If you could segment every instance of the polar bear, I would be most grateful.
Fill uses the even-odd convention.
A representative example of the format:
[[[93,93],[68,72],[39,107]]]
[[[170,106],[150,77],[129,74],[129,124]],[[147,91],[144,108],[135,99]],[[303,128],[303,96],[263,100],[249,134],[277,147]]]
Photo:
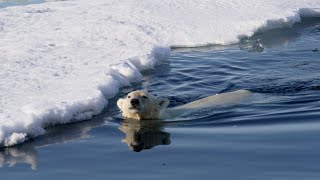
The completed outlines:
[[[209,108],[219,106],[234,104],[249,97],[252,93],[247,90],[239,90],[232,92],[225,93],[214,95],[201,99],[188,103],[184,105],[172,108],[166,109],[169,104],[169,100],[165,98],[158,99],[147,91],[139,90],[129,93],[125,98],[121,98],[117,101],[117,105],[121,111],[124,118],[134,119],[139,120],[148,120],[169,119],[177,117],[182,115],[187,112],[194,110],[205,108]]]

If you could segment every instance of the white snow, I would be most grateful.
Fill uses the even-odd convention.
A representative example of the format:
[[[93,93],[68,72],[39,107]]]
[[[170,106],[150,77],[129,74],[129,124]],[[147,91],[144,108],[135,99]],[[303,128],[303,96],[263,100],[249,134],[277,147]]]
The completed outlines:
[[[94,115],[99,114],[107,105],[108,100],[117,94],[120,88],[142,80],[141,70],[153,68],[160,62],[168,59],[171,46],[196,46],[214,44],[220,44],[224,45],[238,42],[240,37],[253,35],[256,31],[291,25],[300,21],[301,16],[320,16],[320,0],[227,0],[223,1],[205,0],[79,0],[76,1],[61,1],[23,6],[11,7],[0,9],[0,138],[0,146],[10,146],[22,142],[29,138],[45,133],[45,127],[52,125],[90,119]]]

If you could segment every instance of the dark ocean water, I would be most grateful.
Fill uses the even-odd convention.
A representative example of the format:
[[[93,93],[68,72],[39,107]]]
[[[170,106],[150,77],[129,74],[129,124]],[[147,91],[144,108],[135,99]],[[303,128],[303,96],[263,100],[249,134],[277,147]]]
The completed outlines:
[[[14,147],[0,150],[0,178],[8,179],[133,179],[223,179],[319,179],[320,175],[320,73],[320,18],[304,19],[293,27],[260,32],[249,38],[243,38],[239,44],[228,46],[215,46],[196,48],[173,48],[170,60],[160,65],[155,69],[144,72],[144,78],[142,83],[123,89],[119,95],[110,102],[105,112],[88,121],[49,128],[47,134]],[[172,106],[180,105],[209,95],[241,89],[247,89],[253,92],[253,97],[246,101],[236,105],[200,111],[178,119],[156,122],[139,122],[122,120],[115,103],[118,98],[135,89],[146,89],[160,97],[168,97]]]

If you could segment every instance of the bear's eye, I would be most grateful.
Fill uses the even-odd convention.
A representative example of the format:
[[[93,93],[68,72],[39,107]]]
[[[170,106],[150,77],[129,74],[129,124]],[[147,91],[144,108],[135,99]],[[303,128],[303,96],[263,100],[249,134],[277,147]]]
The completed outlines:
[[[148,97],[144,95],[142,97],[145,99],[149,98]]]
[[[127,95],[127,98],[131,98],[130,94],[128,97]]]

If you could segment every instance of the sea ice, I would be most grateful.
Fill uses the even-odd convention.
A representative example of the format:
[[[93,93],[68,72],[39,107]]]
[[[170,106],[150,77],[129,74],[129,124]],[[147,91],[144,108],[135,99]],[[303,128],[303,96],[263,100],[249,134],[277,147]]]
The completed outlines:
[[[320,16],[319,11],[320,0],[270,0],[266,1],[252,0],[227,0],[223,1],[203,0],[147,0],[143,1],[131,0],[79,0],[75,1],[60,1],[16,7],[9,7],[0,9],[0,79],[0,146],[11,146],[24,141],[30,137],[34,137],[45,133],[45,127],[52,125],[90,119],[94,115],[98,114],[107,106],[108,100],[116,95],[121,87],[128,86],[133,82],[140,82],[142,78],[141,71],[152,68],[162,61],[168,59],[171,47],[185,46],[192,47],[213,44],[220,44],[224,45],[238,42],[240,37],[253,35],[256,31],[288,26],[300,21],[302,16]]]

